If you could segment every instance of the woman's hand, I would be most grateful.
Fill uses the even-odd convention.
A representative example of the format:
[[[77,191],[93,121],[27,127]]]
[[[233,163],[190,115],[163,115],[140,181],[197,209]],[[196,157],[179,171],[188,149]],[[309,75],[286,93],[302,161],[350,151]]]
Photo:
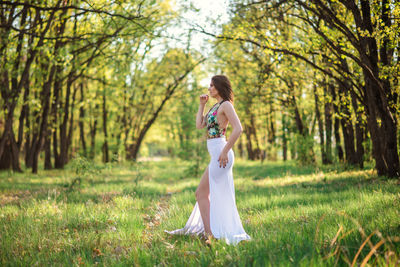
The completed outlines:
[[[218,160],[219,162],[219,167],[221,167],[221,163],[224,168],[225,168],[225,167],[228,162],[228,156],[227,152],[222,151],[220,155]]]
[[[209,96],[206,94],[202,94],[204,95],[200,95],[200,103],[201,105],[205,105],[207,103]]]

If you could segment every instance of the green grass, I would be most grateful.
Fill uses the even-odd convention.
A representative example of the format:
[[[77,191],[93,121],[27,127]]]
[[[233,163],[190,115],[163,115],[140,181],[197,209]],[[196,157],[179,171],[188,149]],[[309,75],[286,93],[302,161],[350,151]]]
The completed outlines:
[[[148,266],[160,265],[179,266],[335,266],[348,266],[367,237],[372,234],[357,259],[358,265],[366,258],[372,246],[383,240],[382,244],[370,258],[368,264],[382,266],[396,266],[386,262],[385,255],[392,253],[388,260],[400,257],[400,241],[394,237],[400,237],[400,187],[398,181],[377,177],[371,166],[361,170],[346,169],[341,165],[312,167],[300,166],[295,162],[253,162],[237,159],[233,170],[237,205],[244,228],[252,238],[252,242],[243,242],[235,247],[216,240],[209,246],[194,236],[170,236],[162,231],[183,228],[195,203],[195,190],[201,178],[184,175],[190,163],[177,160],[141,163],[139,170],[134,164],[104,165],[101,173],[85,177],[69,191],[69,185],[77,176],[70,165],[64,170],[40,170],[39,174],[0,172],[0,261],[3,266],[63,265]]]

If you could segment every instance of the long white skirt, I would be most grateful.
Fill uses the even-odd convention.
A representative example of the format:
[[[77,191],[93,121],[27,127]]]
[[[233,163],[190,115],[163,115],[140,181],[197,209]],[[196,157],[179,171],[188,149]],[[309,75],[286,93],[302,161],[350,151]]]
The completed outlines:
[[[232,168],[234,163],[234,153],[232,149],[228,151],[228,162],[225,167],[219,167],[218,159],[222,150],[227,142],[225,137],[217,138],[207,139],[207,146],[211,159],[209,164],[210,218],[210,226],[213,236],[218,239],[223,239],[226,243],[235,245],[243,240],[250,240],[251,238],[245,231],[243,227],[237,210],[235,198],[235,192],[232,172]],[[197,200],[194,208],[184,228],[171,231],[163,230],[169,234],[198,235],[204,232],[204,227],[201,215]]]

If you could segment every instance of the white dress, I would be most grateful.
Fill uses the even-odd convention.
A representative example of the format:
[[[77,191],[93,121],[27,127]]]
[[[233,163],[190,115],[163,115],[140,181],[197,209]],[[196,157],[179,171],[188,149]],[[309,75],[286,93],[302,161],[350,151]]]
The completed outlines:
[[[236,245],[243,240],[250,240],[251,238],[245,231],[241,222],[236,205],[234,184],[233,180],[232,169],[234,161],[234,153],[231,148],[228,153],[228,162],[224,168],[219,166],[218,159],[222,150],[227,142],[225,137],[218,137],[220,138],[207,139],[207,147],[212,159],[209,164],[210,214],[210,226],[213,236],[218,239],[223,239],[228,244]],[[197,200],[194,208],[184,228],[171,231],[163,230],[170,234],[198,235],[204,232],[204,227]]]

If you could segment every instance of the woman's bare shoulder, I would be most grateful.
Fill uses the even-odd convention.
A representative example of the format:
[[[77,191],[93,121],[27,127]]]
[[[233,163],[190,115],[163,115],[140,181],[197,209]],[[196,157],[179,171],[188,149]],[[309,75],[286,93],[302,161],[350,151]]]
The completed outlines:
[[[230,110],[234,109],[234,108],[233,104],[229,101],[224,101],[221,105],[220,107],[224,109],[225,110]]]

